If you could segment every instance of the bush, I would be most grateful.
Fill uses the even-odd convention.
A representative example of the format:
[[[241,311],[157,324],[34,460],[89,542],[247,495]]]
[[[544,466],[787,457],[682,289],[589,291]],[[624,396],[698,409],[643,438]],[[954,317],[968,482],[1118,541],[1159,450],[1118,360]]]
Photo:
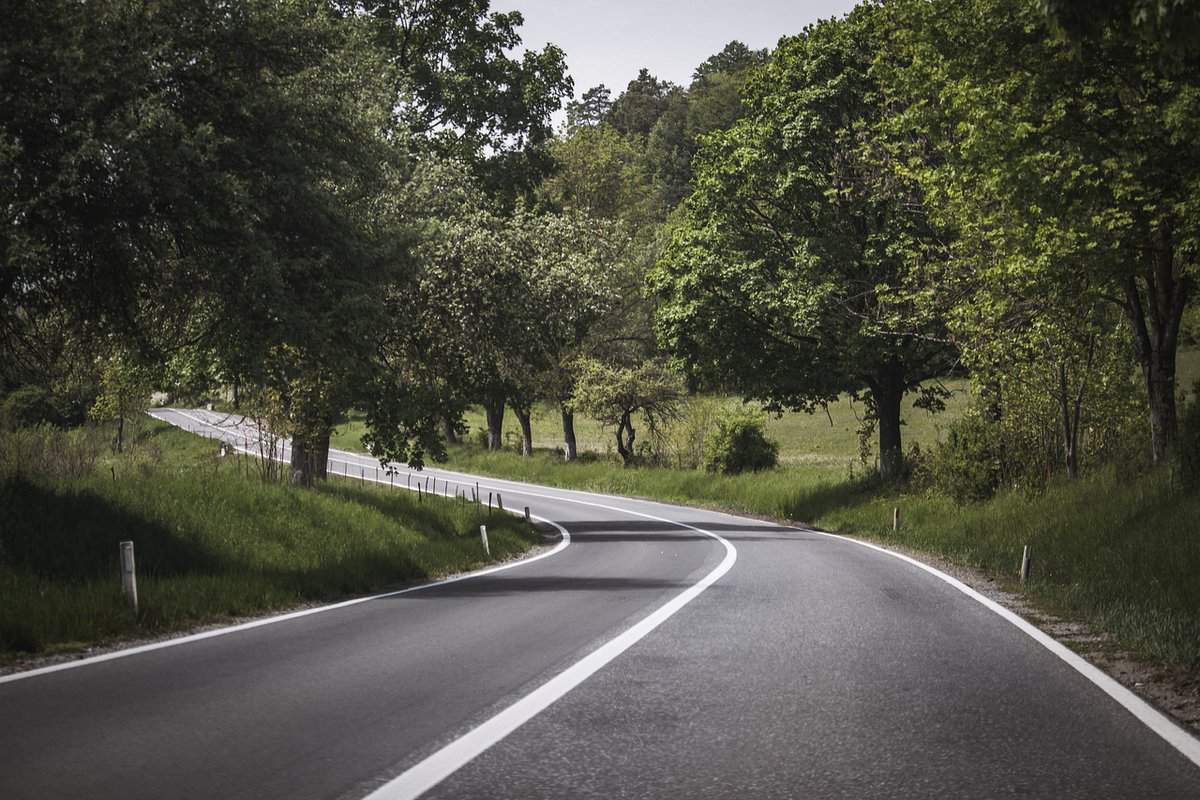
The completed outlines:
[[[707,471],[734,475],[748,470],[755,471],[776,467],[778,459],[778,444],[767,438],[765,431],[765,420],[762,415],[745,410],[738,410],[724,416],[717,421],[716,428],[706,441],[704,463]]]
[[[53,424],[59,422],[59,416],[51,400],[50,394],[45,388],[34,385],[26,385],[11,392],[0,405],[0,426],[9,431],[36,426],[42,424]]]
[[[951,424],[946,441],[938,444],[922,470],[922,477],[937,490],[959,502],[979,501],[992,497],[1003,483],[1003,431],[999,424],[986,420],[976,409],[971,409],[962,417]]]
[[[679,469],[700,469],[705,463],[706,446],[722,413],[722,401],[716,398],[697,396],[688,399],[682,407],[680,418],[671,425],[665,433],[663,445],[669,465]]]
[[[105,433],[100,428],[90,427],[66,430],[41,425],[36,427],[0,433],[0,479],[12,477],[39,477],[55,480],[70,480],[83,478],[92,472],[103,448]]]
[[[1190,490],[1200,489],[1200,382],[1197,382],[1194,392],[1194,397],[1185,410],[1180,420],[1179,437],[1176,444],[1175,461],[1176,474],[1183,487]]]

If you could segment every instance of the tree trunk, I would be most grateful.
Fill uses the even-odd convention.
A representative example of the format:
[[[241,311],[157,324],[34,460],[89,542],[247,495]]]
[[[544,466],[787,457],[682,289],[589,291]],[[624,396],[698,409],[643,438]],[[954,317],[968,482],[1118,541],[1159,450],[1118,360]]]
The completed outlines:
[[[295,484],[306,487],[312,486],[315,480],[327,478],[327,464],[330,442],[331,428],[324,428],[321,432],[310,437],[292,437],[290,456],[291,481]]]
[[[870,386],[874,400],[879,432],[879,446],[880,474],[883,480],[889,482],[899,481],[903,476],[904,468],[901,433],[901,409],[904,393],[903,369],[896,365],[890,365]]]
[[[531,420],[531,411],[528,409],[522,409],[514,406],[513,410],[518,419],[521,430],[521,456],[531,456],[533,450]]]
[[[618,425],[616,432],[617,448],[625,466],[629,466],[632,462],[633,456],[633,445],[636,434],[631,422],[631,414],[625,413]]]
[[[1184,274],[1182,261],[1176,255],[1170,229],[1165,224],[1156,234],[1152,252],[1142,279],[1146,289],[1144,302],[1135,276],[1126,279],[1124,309],[1134,334],[1135,353],[1147,387],[1151,425],[1153,462],[1157,464],[1166,463],[1175,443],[1178,426],[1175,392],[1176,356],[1179,329],[1191,286]]]
[[[1066,364],[1060,363],[1058,368],[1059,386],[1058,398],[1062,419],[1062,427],[1065,462],[1068,477],[1071,481],[1079,478],[1078,441],[1078,425],[1080,413],[1080,404],[1076,403],[1074,417],[1072,412]]]
[[[454,444],[458,444],[460,440],[453,421],[448,417],[442,419],[441,423],[443,435],[447,443]]]
[[[117,422],[116,449],[118,453],[123,453],[123,438],[124,418],[122,415],[118,415]]]
[[[505,404],[503,397],[499,399],[491,398],[484,402],[488,432],[487,448],[492,451],[499,451],[503,448],[502,429]]]
[[[240,376],[234,378],[232,390],[232,405],[234,410],[240,410]]]
[[[574,461],[577,457],[577,442],[574,427],[574,421],[573,412],[563,409],[561,414],[565,448],[564,455],[566,461]]]

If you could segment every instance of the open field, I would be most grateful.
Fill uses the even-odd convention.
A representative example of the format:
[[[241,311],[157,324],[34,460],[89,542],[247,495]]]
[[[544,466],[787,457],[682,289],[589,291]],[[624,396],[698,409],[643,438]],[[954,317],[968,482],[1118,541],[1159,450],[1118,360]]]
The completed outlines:
[[[814,466],[843,475],[848,474],[851,461],[858,461],[858,430],[864,410],[863,405],[845,398],[829,406],[828,413],[811,414],[794,412],[767,416],[767,433],[780,444],[779,456],[781,465]],[[969,402],[967,381],[951,380],[944,383],[953,392],[944,413],[934,414],[911,406],[911,401],[905,404],[903,436],[906,450],[915,443],[924,448],[930,447],[942,436],[947,425],[961,414]],[[559,409],[550,403],[539,403],[534,409],[532,424],[535,449],[551,450],[562,447],[561,419]],[[612,431],[584,415],[576,415],[575,426],[579,450],[617,458]],[[365,430],[362,414],[351,413],[345,422],[339,425],[333,439],[333,447],[362,451],[361,436]],[[481,407],[472,407],[465,417],[468,427],[467,442],[473,442],[480,431],[487,430]],[[519,450],[519,425],[510,410],[503,420],[507,449]],[[700,401],[731,407],[742,405],[737,397],[704,396]],[[638,436],[643,437],[648,434],[639,427]],[[862,469],[861,464],[855,464],[856,473]]]
[[[127,455],[103,459],[87,476],[72,480],[37,474],[27,463],[17,476],[10,459],[0,484],[0,655],[75,648],[107,639],[159,634],[195,625],[371,591],[478,567],[486,562],[476,532],[481,519],[477,509],[434,498],[421,503],[409,493],[332,481],[311,492],[258,481],[246,460],[217,458],[215,444],[156,421],[148,423]],[[499,516],[488,522],[492,555],[501,560],[527,549],[536,538],[521,520]],[[120,595],[116,544],[123,539],[135,540],[140,611],[135,619]]]

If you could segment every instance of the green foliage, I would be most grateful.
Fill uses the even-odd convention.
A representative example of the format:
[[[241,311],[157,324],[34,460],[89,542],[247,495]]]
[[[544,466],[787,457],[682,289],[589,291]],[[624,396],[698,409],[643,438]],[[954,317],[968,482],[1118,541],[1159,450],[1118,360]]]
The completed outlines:
[[[764,415],[742,409],[724,414],[718,419],[715,428],[705,442],[704,466],[707,471],[732,475],[748,471],[757,471],[774,468],[778,460],[778,444],[766,437]]]
[[[123,446],[123,436],[126,423],[140,416],[149,404],[149,398],[152,388],[150,373],[145,367],[135,361],[129,353],[117,351],[108,356],[100,365],[100,393],[89,413],[89,418],[96,422],[116,422],[116,448],[119,452]]]
[[[58,422],[59,416],[54,406],[49,392],[43,387],[35,385],[26,385],[13,390],[0,401],[0,428],[10,431],[39,425],[45,423],[53,424]]]
[[[544,148],[552,136],[551,117],[573,90],[562,50],[550,43],[540,50],[521,46],[520,28],[524,19],[519,11],[489,11],[489,0],[376,0],[366,3],[337,0],[331,4],[348,19],[366,23],[371,40],[387,63],[381,72],[393,80],[391,109],[402,130],[428,152],[467,164],[491,194],[508,206],[528,192],[552,165]]]
[[[911,304],[903,291],[910,269],[937,256],[938,236],[921,213],[923,194],[913,182],[896,176],[888,151],[885,122],[891,112],[872,76],[871,63],[881,43],[878,7],[862,5],[845,19],[823,22],[781,42],[766,65],[753,73],[743,98],[746,114],[729,130],[706,137],[695,164],[694,186],[684,217],[650,282],[660,301],[655,320],[660,340],[699,380],[729,386],[776,409],[816,409],[845,391],[869,391],[879,418],[881,466],[888,474],[899,471],[899,402],[904,390],[946,370],[953,359],[940,321]]]
[[[1005,475],[1005,454],[1003,444],[1003,432],[999,424],[989,420],[974,409],[950,425],[946,440],[935,447],[928,459],[916,473],[917,484],[927,483],[943,494],[961,503],[989,499],[1002,487]]]
[[[578,366],[578,380],[569,405],[572,410],[587,414],[605,425],[616,428],[617,449],[627,466],[636,458],[634,416],[640,414],[653,439],[661,437],[665,424],[678,418],[684,388],[679,375],[659,362],[647,362],[632,368],[615,366],[593,359],[585,359]]]
[[[885,6],[891,35],[876,57],[875,73],[900,112],[895,119],[903,135],[905,168],[926,190],[933,219],[959,237],[947,269],[923,278],[923,294],[954,307],[983,307],[988,325],[1029,303],[1044,303],[1052,323],[1104,302],[1120,308],[1146,381],[1152,450],[1156,462],[1168,455],[1175,432],[1176,330],[1200,268],[1195,243],[1200,234],[1196,187],[1200,181],[1200,138],[1197,134],[1200,72],[1192,65],[1169,64],[1160,43],[1127,35],[1112,24],[1114,3],[1093,16],[1090,5],[1069,2],[1041,4],[1076,13],[1083,9],[1100,31],[1077,48],[1055,36],[1037,5],[1019,0],[947,0],[943,2],[899,2]],[[997,288],[991,299],[978,296],[972,286],[979,278]],[[1022,322],[1002,332],[1020,336]]]

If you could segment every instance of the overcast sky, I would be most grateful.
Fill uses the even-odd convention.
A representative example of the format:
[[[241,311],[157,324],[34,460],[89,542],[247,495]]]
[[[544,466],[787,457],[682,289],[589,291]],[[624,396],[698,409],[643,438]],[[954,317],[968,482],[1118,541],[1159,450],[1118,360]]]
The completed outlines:
[[[734,38],[753,48],[773,48],[781,36],[797,33],[808,23],[846,13],[854,4],[853,0],[631,0],[493,0],[492,7],[496,11],[520,10],[526,21],[519,31],[525,45],[540,50],[548,41],[564,49],[577,96],[600,82],[612,89],[614,99],[643,66],[659,77],[686,86],[695,67]]]

